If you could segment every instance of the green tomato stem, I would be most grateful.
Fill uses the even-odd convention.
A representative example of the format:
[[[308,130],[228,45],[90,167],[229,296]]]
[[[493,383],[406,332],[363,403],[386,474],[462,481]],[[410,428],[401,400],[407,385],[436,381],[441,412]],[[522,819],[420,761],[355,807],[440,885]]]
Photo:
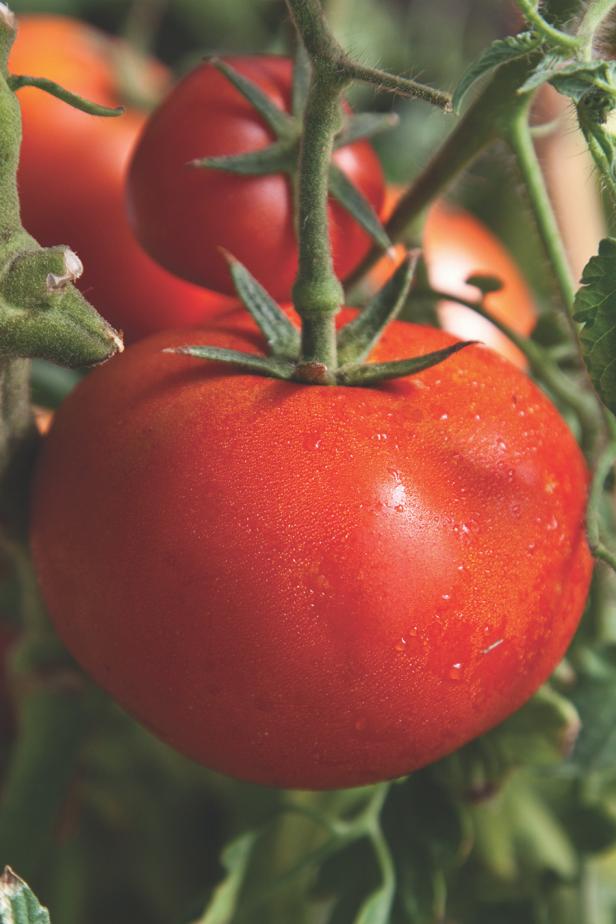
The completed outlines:
[[[487,147],[505,134],[511,122],[516,116],[521,104],[520,97],[516,95],[517,90],[532,71],[541,58],[536,54],[532,54],[523,59],[513,61],[498,68],[490,78],[483,89],[397,204],[385,227],[391,241],[398,241],[404,238],[409,226],[435,198],[444,193],[464,170]],[[382,251],[374,246],[362,263],[347,280],[347,286],[351,287],[360,280],[382,256]]]
[[[582,56],[589,61],[592,57],[592,50],[594,37],[598,29],[611,10],[616,6],[616,0],[591,0],[586,9],[579,23],[577,31],[577,40],[581,47]]]
[[[571,51],[579,48],[579,42],[577,38],[561,31],[553,26],[544,19],[538,11],[536,2],[533,0],[517,0],[517,4],[528,22],[533,25],[537,32],[543,36],[552,46],[558,47],[566,51]]]
[[[528,108],[524,106],[510,125],[507,139],[516,157],[520,171],[526,186],[537,227],[545,252],[553,269],[556,281],[565,307],[568,320],[574,339],[579,346],[577,327],[572,317],[575,289],[566,253],[533,143],[528,122]]]

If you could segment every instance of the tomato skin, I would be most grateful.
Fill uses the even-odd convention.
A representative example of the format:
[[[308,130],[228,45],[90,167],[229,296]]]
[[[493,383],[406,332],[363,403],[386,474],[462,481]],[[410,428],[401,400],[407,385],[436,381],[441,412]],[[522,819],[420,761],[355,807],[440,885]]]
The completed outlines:
[[[536,309],[532,292],[515,263],[502,244],[488,228],[470,212],[443,201],[437,201],[428,211],[423,231],[422,246],[430,282],[433,288],[472,300],[477,298],[478,290],[466,284],[466,279],[472,275],[496,276],[503,282],[503,288],[486,296],[486,306],[493,316],[509,325],[515,332],[523,336],[529,336],[536,322]],[[440,325],[447,331],[464,340],[479,340],[501,354],[523,370],[527,367],[525,356],[496,327],[473,311],[455,302],[440,302],[437,309]],[[399,244],[391,257],[383,257],[368,277],[371,288],[376,289],[383,285],[400,262],[405,251]],[[391,213],[403,190],[398,187],[390,187],[387,192],[386,214]]]
[[[264,147],[274,140],[273,133],[254,109],[219,71],[206,62],[185,77],[151,116],[142,133],[129,170],[128,189],[129,212],[135,233],[148,252],[164,266],[187,280],[226,294],[234,292],[226,262],[218,249],[223,247],[244,263],[274,298],[288,301],[297,271],[297,248],[295,238],[290,178],[282,174],[246,176],[187,166],[195,158],[241,153]],[[279,108],[290,109],[292,66],[289,59],[271,56],[226,58],[235,69],[258,84]],[[383,202],[384,182],[378,158],[368,142],[359,142],[336,151],[335,160],[379,213]],[[344,279],[370,249],[370,239],[343,208],[333,201],[329,206],[331,238],[336,272]]]
[[[19,173],[19,185],[24,225],[42,245],[67,243],[78,253],[86,269],[78,285],[103,316],[124,333],[127,343],[167,327],[195,326],[226,304],[223,298],[177,279],[159,266],[141,248],[130,229],[124,208],[124,183],[127,164],[137,136],[147,116],[130,108],[119,119],[91,117],[34,88],[23,88],[18,94],[23,116],[23,140]],[[107,106],[117,106],[121,101],[113,54],[118,43],[83,23],[60,16],[35,15],[20,17],[17,38],[9,61],[13,73],[37,74],[55,80],[74,92]],[[153,78],[163,86],[170,79],[162,65],[152,62]]]
[[[359,785],[399,775],[439,758],[503,719],[531,695],[561,658],[580,618],[590,581],[591,562],[583,527],[588,471],[572,436],[551,404],[528,378],[492,351],[473,346],[418,376],[370,389],[304,386],[233,372],[217,364],[161,353],[163,347],[187,343],[185,331],[150,337],[89,376],[60,408],[42,453],[33,496],[32,547],[41,586],[57,630],[77,659],[115,699],[174,747],[208,766],[243,779],[270,785],[317,789]],[[372,355],[381,361],[428,352],[453,342],[445,332],[396,322]],[[190,335],[192,341],[257,352],[264,345],[250,322],[230,315],[224,324]]]

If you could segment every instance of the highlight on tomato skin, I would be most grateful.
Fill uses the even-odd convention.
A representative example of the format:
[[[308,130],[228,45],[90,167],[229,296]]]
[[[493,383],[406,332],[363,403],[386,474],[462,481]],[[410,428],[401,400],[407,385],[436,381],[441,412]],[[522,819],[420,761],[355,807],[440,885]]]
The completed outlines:
[[[164,266],[182,278],[227,295],[235,292],[221,246],[246,266],[275,300],[289,301],[297,270],[297,249],[293,195],[290,177],[281,172],[262,175],[239,175],[221,170],[198,168],[190,165],[197,159],[243,153],[267,147],[274,141],[274,134],[254,108],[213,64],[207,61],[184,77],[151,115],[142,132],[129,168],[127,195],[129,213],[135,233],[147,251]],[[224,61],[260,87],[277,107],[287,112],[291,110],[292,60],[272,55],[225,57]],[[333,160],[379,214],[384,196],[384,179],[378,157],[369,142],[359,141],[336,150]],[[370,237],[338,202],[330,200],[330,234],[336,272],[342,280],[355,268],[371,247]]]
[[[22,88],[17,95],[23,115],[23,138],[19,174],[19,188],[24,225],[42,245],[68,244],[81,258],[85,271],[78,285],[95,307],[110,323],[123,331],[126,342],[131,342],[168,327],[197,325],[233,301],[176,278],[148,256],[136,240],[128,224],[124,203],[125,172],[137,137],[147,116],[130,105],[120,118],[103,119],[89,116],[34,88]],[[17,38],[11,54],[10,67],[14,73],[42,74],[80,95],[111,107],[123,103],[116,57],[122,42],[78,20],[56,15],[32,14],[20,16]],[[150,58],[143,65],[148,81],[162,92],[171,80],[166,67]]]
[[[487,294],[484,304],[492,314],[522,336],[529,336],[536,324],[537,310],[531,289],[505,247],[485,225],[468,211],[445,201],[439,200],[428,210],[422,236],[422,247],[430,283],[433,288],[470,300],[477,299],[478,290],[465,282],[472,275],[495,276],[503,282],[502,290]],[[440,302],[437,309],[440,325],[446,330],[463,340],[476,339],[496,350],[520,368],[527,369],[526,359],[513,343],[491,323],[470,309],[455,302]],[[391,256],[384,256],[368,276],[368,282],[373,291],[383,285],[400,262],[405,251],[402,245],[397,245]],[[383,221],[388,219],[403,191],[401,187],[389,186],[387,192]]]
[[[513,713],[549,675],[567,649],[585,603],[592,566],[584,529],[588,474],[580,450],[553,406],[528,377],[490,349],[474,345],[419,375],[374,388],[307,386],[240,373],[216,364],[160,351],[188,343],[186,330],[146,339],[84,380],[58,411],[40,458],[32,505],[32,545],[40,585],[56,629],[77,660],[120,704],[177,750],[214,769],[264,785],[316,789],[356,786],[404,774],[452,751]],[[454,341],[445,331],[395,322],[371,357],[383,361],[429,352]],[[190,341],[259,353],[265,345],[250,318],[229,313],[224,323],[191,333]]]

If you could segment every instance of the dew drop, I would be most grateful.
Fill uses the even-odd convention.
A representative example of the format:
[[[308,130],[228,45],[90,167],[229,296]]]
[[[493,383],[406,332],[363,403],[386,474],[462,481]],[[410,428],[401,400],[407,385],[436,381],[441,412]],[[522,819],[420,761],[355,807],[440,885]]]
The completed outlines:
[[[407,646],[407,641],[403,636],[397,643],[395,647],[396,651],[400,652],[404,652],[406,650]]]
[[[461,679],[462,675],[462,662],[455,662],[450,668],[448,677],[452,680],[457,681]]]
[[[441,597],[442,600],[446,601],[450,600],[450,594],[442,594]]]

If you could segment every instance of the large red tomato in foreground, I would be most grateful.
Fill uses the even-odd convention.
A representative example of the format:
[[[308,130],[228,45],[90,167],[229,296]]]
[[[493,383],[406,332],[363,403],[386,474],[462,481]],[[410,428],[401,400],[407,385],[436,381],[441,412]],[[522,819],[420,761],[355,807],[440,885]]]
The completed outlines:
[[[503,284],[501,289],[486,296],[486,307],[495,318],[504,322],[520,335],[529,336],[536,322],[536,308],[531,290],[512,258],[497,237],[470,212],[439,200],[428,210],[422,236],[422,247],[430,282],[433,288],[470,300],[478,299],[478,289],[465,283],[471,275],[497,276]],[[496,350],[521,368],[526,368],[526,359],[513,343],[491,323],[470,309],[452,301],[441,301],[438,306],[439,322],[443,328],[461,339],[476,339]],[[368,276],[368,284],[373,290],[383,285],[403,258],[406,249],[399,244],[390,255],[383,257]],[[402,192],[400,187],[390,187],[387,192],[386,215],[391,212]]]
[[[583,527],[588,473],[575,441],[550,402],[527,377],[492,351],[476,345],[418,376],[373,388],[303,386],[230,371],[222,366],[160,351],[187,342],[185,331],[149,338],[89,376],[59,409],[42,453],[33,499],[33,549],[41,587],[58,631],[77,659],[115,699],[175,748],[217,770],[264,784],[308,788],[345,787],[397,776],[443,756],[504,718],[530,696],[561,658],[582,613],[592,567]],[[442,331],[397,322],[388,331],[372,358],[385,361],[442,348],[454,339]],[[248,320],[202,331],[190,340],[254,352],[264,346]]]
[[[275,299],[289,300],[297,269],[297,251],[291,181],[283,172],[252,177],[189,166],[189,162],[197,158],[243,153],[268,146],[275,138],[258,113],[212,64],[205,62],[181,81],[151,116],[136,148],[128,177],[128,201],[134,229],[143,246],[162,265],[186,279],[223,293],[234,292],[227,265],[219,250],[222,246],[244,264]],[[333,159],[379,213],[384,198],[384,181],[378,158],[368,142],[361,141],[339,149]],[[235,69],[261,87],[277,107],[289,111],[293,68],[288,58],[266,56],[226,59]],[[333,201],[330,206],[330,232],[336,273],[343,279],[360,261],[372,244],[368,236],[342,207]]]
[[[124,331],[127,342],[167,327],[196,325],[212,315],[226,300],[181,281],[160,267],[143,251],[130,230],[124,207],[124,181],[127,162],[146,115],[131,108],[119,119],[89,116],[36,89],[26,88],[18,91],[23,117],[23,141],[19,173],[19,187],[24,225],[44,245],[67,243],[78,253],[86,268],[79,287],[105,318]],[[122,101],[116,68],[119,43],[83,23],[59,16],[24,16],[19,19],[18,35],[9,61],[13,73],[33,74],[55,80],[72,91],[107,106],[116,106]],[[151,63],[149,77],[163,87],[169,80],[163,66]]]

